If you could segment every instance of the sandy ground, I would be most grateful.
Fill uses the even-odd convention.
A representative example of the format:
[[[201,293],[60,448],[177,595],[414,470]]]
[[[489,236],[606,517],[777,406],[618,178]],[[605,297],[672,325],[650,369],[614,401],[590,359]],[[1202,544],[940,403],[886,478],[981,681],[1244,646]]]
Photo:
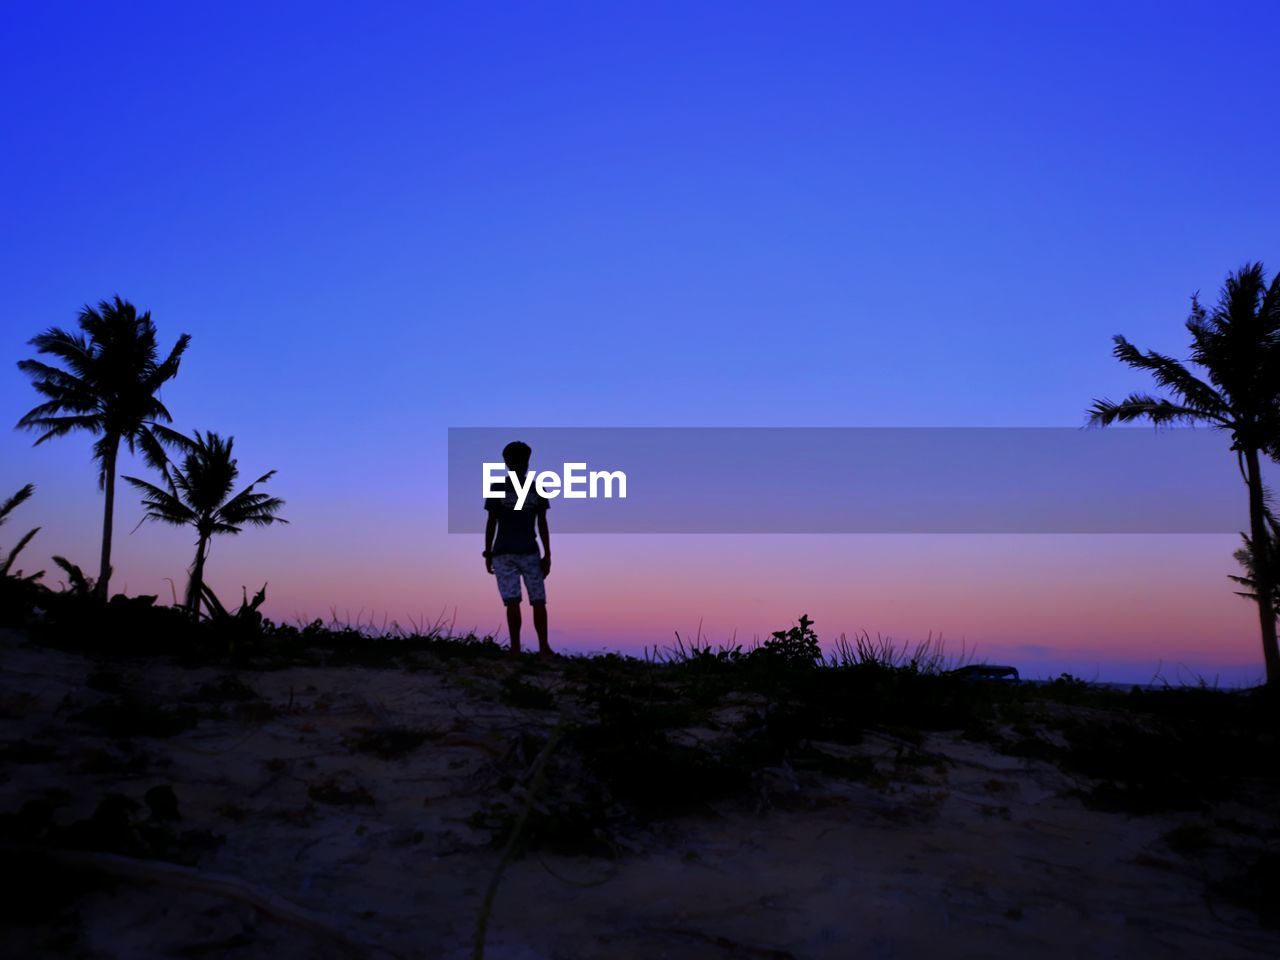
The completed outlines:
[[[139,871],[80,898],[59,922],[9,923],[0,942],[6,956],[58,953],[98,957],[469,957],[479,906],[499,859],[487,831],[469,828],[468,818],[495,795],[494,767],[520,729],[547,729],[554,713],[506,707],[492,697],[492,675],[511,665],[452,661],[441,669],[294,668],[240,675],[275,711],[229,702],[176,737],[111,738],[74,715],[113,696],[85,684],[95,665],[87,657],[31,647],[9,632],[0,636],[0,743],[14,745],[0,769],[0,811],[11,811],[52,789],[68,792],[58,823],[88,818],[108,791],[142,800],[149,787],[171,785],[180,805],[180,829],[206,829],[225,838],[186,868],[143,862]],[[726,803],[716,816],[682,819],[640,834],[620,859],[530,855],[510,862],[497,891],[485,955],[491,958],[627,958],[1268,957],[1280,956],[1280,932],[1264,930],[1242,909],[1208,898],[1194,867],[1165,847],[1159,837],[1186,818],[1111,815],[1087,809],[1071,793],[1079,784],[1044,762],[1007,756],[953,735],[938,735],[926,745],[951,761],[886,786],[831,780],[789,802],[782,773],[768,809]],[[133,660],[112,667],[128,683],[177,702],[209,702],[197,692],[226,671]],[[436,736],[399,759],[354,753],[344,741],[355,733],[393,725],[432,729]],[[893,741],[870,738],[862,749],[892,755]]]

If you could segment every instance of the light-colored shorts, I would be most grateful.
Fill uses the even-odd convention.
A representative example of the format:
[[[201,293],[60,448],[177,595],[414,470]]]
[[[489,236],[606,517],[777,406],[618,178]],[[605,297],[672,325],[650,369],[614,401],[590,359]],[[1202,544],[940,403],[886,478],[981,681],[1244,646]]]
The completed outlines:
[[[492,556],[492,566],[503,602],[507,604],[520,602],[522,598],[521,589],[521,580],[522,576],[532,604],[545,603],[546,597],[540,555],[535,554],[500,554]]]

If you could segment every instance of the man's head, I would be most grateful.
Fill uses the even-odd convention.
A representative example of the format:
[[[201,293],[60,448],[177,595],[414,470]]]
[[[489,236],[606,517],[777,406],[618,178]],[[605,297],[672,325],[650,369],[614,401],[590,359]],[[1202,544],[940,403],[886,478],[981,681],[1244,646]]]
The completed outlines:
[[[523,478],[529,467],[531,452],[531,447],[522,441],[513,441],[505,446],[502,451],[503,459],[507,468]]]

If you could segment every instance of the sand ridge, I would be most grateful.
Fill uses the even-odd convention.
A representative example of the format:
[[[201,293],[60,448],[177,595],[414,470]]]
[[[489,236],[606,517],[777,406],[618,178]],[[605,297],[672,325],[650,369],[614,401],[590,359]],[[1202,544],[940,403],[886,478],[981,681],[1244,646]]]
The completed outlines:
[[[177,865],[122,856],[115,872],[106,852],[95,866],[117,879],[72,901],[66,913],[40,923],[6,924],[7,954],[64,944],[67,956],[469,957],[479,904],[499,859],[489,831],[475,825],[475,811],[500,795],[522,733],[550,731],[559,711],[508,706],[494,696],[495,685],[516,666],[506,661],[424,663],[419,670],[303,666],[228,674],[226,668],[181,666],[154,659],[95,664],[89,656],[34,647],[8,631],[0,664],[0,741],[6,745],[0,812],[11,813],[35,798],[57,797],[56,823],[91,821],[105,794],[120,794],[142,805],[151,787],[172,788],[181,818],[171,829],[203,841]],[[511,862],[500,879],[484,956],[496,958],[725,958],[1106,957],[1265,957],[1280,954],[1280,938],[1240,908],[1209,898],[1193,867],[1170,852],[1160,839],[1186,818],[1160,815],[1133,817],[1089,809],[1073,793],[1081,784],[1046,761],[1006,755],[950,732],[929,735],[922,748],[933,760],[887,782],[855,782],[783,768],[769,773],[757,802],[720,803],[712,816],[682,817],[630,831],[616,859],[534,851]],[[168,736],[122,735],[92,709],[119,700],[116,682],[198,711],[190,727]],[[891,758],[902,749],[892,736],[871,736],[845,753]],[[549,689],[561,682],[551,666],[540,676]],[[381,742],[378,732],[401,731],[401,739]]]

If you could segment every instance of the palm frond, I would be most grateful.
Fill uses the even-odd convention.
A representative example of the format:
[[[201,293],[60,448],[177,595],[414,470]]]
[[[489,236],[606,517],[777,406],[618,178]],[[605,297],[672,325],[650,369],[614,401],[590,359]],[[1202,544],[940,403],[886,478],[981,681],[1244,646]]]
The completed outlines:
[[[65,435],[76,430],[85,430],[97,433],[101,428],[101,418],[95,415],[71,415],[67,416],[53,416],[36,418],[29,424],[23,425],[46,431],[37,438],[33,445],[38,445],[52,438]]]
[[[225,607],[220,601],[206,582],[201,584],[201,596],[207,606],[210,618],[224,618],[229,616],[228,612]]]
[[[1124,423],[1147,419],[1158,425],[1180,422],[1195,422],[1206,418],[1217,423],[1216,418],[1207,418],[1202,411],[1196,408],[1174,403],[1166,399],[1146,394],[1132,393],[1122,401],[1114,402],[1104,398],[1095,400],[1089,410],[1088,424],[1106,426],[1117,422]]]
[[[167,491],[143,479],[127,475],[122,475],[121,479],[129,483],[142,492],[146,498],[159,502],[168,499],[180,504],[181,500],[176,493],[171,489]]]
[[[169,458],[162,444],[151,430],[145,429],[137,436],[137,445],[142,449],[144,462],[150,467],[160,472],[167,482],[169,478]]]
[[[25,502],[33,495],[35,488],[34,484],[28,483],[13,495],[0,504],[0,525],[2,525],[8,515],[18,506]]]
[[[1259,305],[1266,292],[1264,269],[1262,262],[1251,262],[1245,264],[1237,271],[1228,275],[1220,290],[1218,305],[1211,314],[1223,327],[1228,325],[1245,328],[1257,322]]]
[[[30,345],[35,346],[39,352],[49,354],[61,360],[69,367],[72,374],[84,379],[91,379],[95,358],[95,350],[83,335],[70,333],[60,328],[52,327],[28,341]]]
[[[1180,405],[1198,411],[1201,416],[1221,422],[1227,420],[1229,406],[1225,398],[1215,389],[1192,374],[1183,364],[1172,358],[1154,351],[1142,351],[1117,334],[1114,339],[1113,356],[1129,365],[1150,372],[1157,385],[1172,391],[1183,400]]]
[[[52,385],[46,381],[34,381],[31,386],[39,394],[47,399],[30,410],[21,419],[18,426],[24,426],[36,417],[63,414],[90,414],[103,412],[103,406],[98,397],[90,392],[84,391],[77,392],[63,389]]]
[[[180,526],[195,524],[199,519],[197,514],[178,497],[174,491],[166,491],[142,479],[130,476],[121,477],[143,493],[142,503],[145,509],[144,520],[148,519]]]
[[[4,523],[12,511],[25,502],[33,495],[35,488],[34,484],[28,483],[0,504],[0,526]],[[40,531],[41,527],[36,527],[27,532],[16,545],[0,563],[0,577],[7,577],[20,553],[36,534]],[[37,579],[44,571],[33,576]]]
[[[0,577],[8,576],[13,564],[20,553],[36,534],[40,531],[41,527],[36,527],[27,532],[18,542],[0,565]]]
[[[272,470],[258,478],[233,497],[225,502],[220,508],[222,512],[232,513],[240,511],[247,507],[256,504],[270,495],[254,490],[257,486],[266,482],[275,474],[276,470]]]
[[[88,595],[93,592],[93,580],[85,576],[80,567],[61,556],[56,555],[51,557],[57,565],[67,573],[71,586],[71,593]]]
[[[274,498],[270,498],[259,507],[249,511],[241,512],[234,516],[230,517],[220,513],[215,528],[215,532],[226,533],[239,533],[244,525],[261,527],[270,525],[274,523],[289,523],[286,519],[275,515],[274,512],[284,506],[284,501]]]
[[[157,366],[148,379],[147,384],[153,391],[163,384],[177,375],[180,364],[180,360],[191,340],[191,335],[183,333],[178,339],[166,359]],[[167,410],[165,419],[172,420],[167,415]]]
[[[38,391],[55,399],[62,397],[80,397],[93,398],[93,387],[91,381],[71,373],[33,359],[25,359],[17,361],[17,367],[31,377],[34,385]]]
[[[157,423],[148,424],[148,430],[163,444],[173,449],[186,453],[195,450],[197,445],[191,438],[165,425]]]
[[[143,452],[144,460],[149,467],[158,471],[168,481],[171,462],[167,448],[183,453],[190,452],[194,447],[193,441],[184,435],[160,423],[151,422],[138,434],[138,444]]]

